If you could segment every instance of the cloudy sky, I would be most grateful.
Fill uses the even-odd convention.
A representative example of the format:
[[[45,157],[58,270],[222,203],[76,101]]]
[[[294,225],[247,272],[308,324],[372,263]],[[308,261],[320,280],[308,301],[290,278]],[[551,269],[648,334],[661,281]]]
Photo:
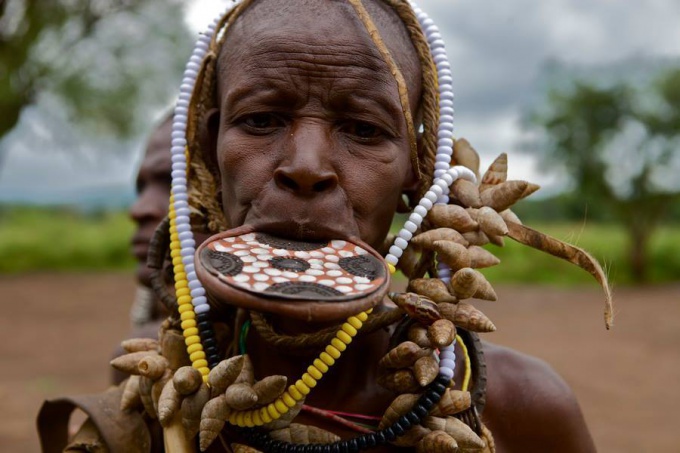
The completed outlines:
[[[523,109],[540,94],[541,78],[547,61],[557,60],[566,64],[604,67],[624,61],[637,61],[642,58],[680,58],[680,2],[676,0],[647,0],[643,2],[616,0],[514,0],[510,2],[486,0],[424,0],[419,5],[432,16],[443,32],[453,70],[456,95],[456,134],[471,141],[487,164],[500,152],[509,152],[511,177],[531,179],[550,188],[559,185],[559,178],[538,170],[532,158],[519,151],[522,132],[518,122]],[[0,191],[22,187],[29,181],[40,190],[58,191],[92,186],[98,184],[117,184],[132,181],[136,162],[113,159],[106,164],[89,162],[82,164],[36,149],[10,149],[0,174]],[[187,21],[192,30],[201,31],[229,2],[224,0],[196,0],[188,12]]]

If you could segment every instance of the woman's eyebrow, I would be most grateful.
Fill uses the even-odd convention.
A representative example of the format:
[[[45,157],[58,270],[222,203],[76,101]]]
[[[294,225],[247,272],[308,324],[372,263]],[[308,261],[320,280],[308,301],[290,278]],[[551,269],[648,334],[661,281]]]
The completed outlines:
[[[227,92],[223,103],[221,109],[227,109],[234,106],[241,106],[244,104],[254,103],[287,109],[294,108],[298,101],[295,93],[278,86],[271,85],[267,86],[258,85],[256,86],[245,86],[231,89]]]
[[[330,107],[337,112],[350,112],[355,113],[368,112],[377,114],[381,116],[398,122],[403,115],[399,102],[389,96],[377,94],[376,92],[372,92],[368,95],[363,92],[352,91],[334,96],[329,100]]]

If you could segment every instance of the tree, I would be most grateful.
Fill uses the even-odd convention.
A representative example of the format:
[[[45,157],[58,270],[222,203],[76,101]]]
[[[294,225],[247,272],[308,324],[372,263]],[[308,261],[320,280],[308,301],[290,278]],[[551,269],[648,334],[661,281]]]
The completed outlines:
[[[652,83],[643,85],[621,82],[603,88],[580,80],[566,88],[549,90],[545,107],[530,114],[530,127],[543,133],[543,140],[532,148],[538,152],[547,168],[564,168],[579,195],[594,209],[601,210],[622,223],[627,231],[630,243],[629,259],[633,278],[637,281],[645,281],[649,239],[675,203],[680,201],[680,184],[677,176],[680,168],[680,68],[662,74]]]
[[[183,20],[183,0],[0,0],[0,129],[0,139],[16,127],[27,108],[36,106],[58,119],[49,133],[56,134],[64,123],[76,124],[94,136],[129,137],[147,130],[153,113],[168,104],[179,83],[183,66],[190,52],[192,40]]]

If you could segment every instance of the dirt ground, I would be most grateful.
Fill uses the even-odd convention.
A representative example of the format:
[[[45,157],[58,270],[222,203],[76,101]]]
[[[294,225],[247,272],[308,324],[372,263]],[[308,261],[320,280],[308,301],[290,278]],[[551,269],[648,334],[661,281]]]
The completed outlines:
[[[513,347],[546,360],[563,376],[576,392],[600,452],[680,452],[680,389],[680,284],[653,288],[620,288],[615,293],[617,322],[613,331],[605,332],[602,314],[602,297],[596,288],[574,289],[498,287],[499,301],[479,305],[497,325],[499,331],[485,336],[490,340]],[[128,274],[58,275],[39,274],[11,277],[0,276],[0,289],[4,314],[0,319],[0,405],[0,452],[38,452],[34,418],[43,399],[67,393],[95,392],[105,388],[108,378],[107,359],[116,344],[128,331],[128,307],[135,288]]]

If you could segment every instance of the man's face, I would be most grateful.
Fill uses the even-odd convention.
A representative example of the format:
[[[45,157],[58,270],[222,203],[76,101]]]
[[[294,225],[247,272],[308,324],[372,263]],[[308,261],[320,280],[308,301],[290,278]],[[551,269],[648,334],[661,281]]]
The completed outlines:
[[[257,229],[288,237],[317,239],[358,237],[377,248],[386,236],[403,187],[414,184],[407,131],[395,79],[368,36],[351,11],[341,10],[329,3],[328,14],[311,19],[303,14],[260,21],[257,26],[232,30],[220,66],[220,112],[216,143],[216,154],[221,180],[223,206],[230,226],[253,225]]]
[[[138,197],[130,211],[130,215],[137,225],[137,229],[132,239],[133,252],[138,261],[137,278],[140,283],[146,286],[150,286],[150,270],[146,265],[146,259],[149,248],[149,242],[159,224],[167,214],[171,185],[171,170],[172,166],[170,150],[171,146],[171,121],[166,121],[158,128],[154,132],[150,138],[145,155],[140,167],[136,183]]]

